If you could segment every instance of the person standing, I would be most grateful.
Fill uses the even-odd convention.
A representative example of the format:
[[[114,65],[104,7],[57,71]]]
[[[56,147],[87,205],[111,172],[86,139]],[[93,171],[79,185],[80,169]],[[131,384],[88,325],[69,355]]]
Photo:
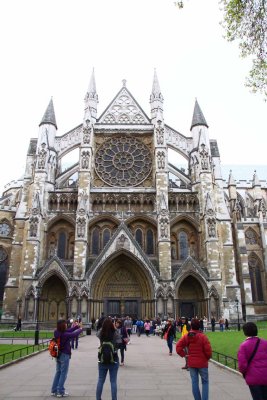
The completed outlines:
[[[111,392],[112,400],[117,400],[117,375],[119,366],[119,362],[117,352],[114,355],[114,362],[107,363],[107,364],[99,362],[98,365],[98,370],[99,374],[98,377],[98,381],[96,391],[96,400],[101,400],[102,393],[107,374],[109,371],[110,378]],[[120,342],[121,338],[119,332],[116,330],[112,321],[110,318],[106,318],[103,322],[100,331],[97,332],[97,337],[99,338],[101,346],[105,342],[111,342],[114,348],[117,348],[117,344]]]
[[[144,323],[144,328],[146,336],[149,337],[150,330],[151,326],[151,324],[149,320],[145,320],[147,321]]]
[[[240,346],[238,352],[238,366],[239,370],[243,375],[250,390],[253,400],[267,400],[267,394],[267,340],[258,338],[258,330],[256,324],[252,322],[249,322],[243,325],[243,330],[244,334],[247,338]]]
[[[203,324],[204,332],[208,331],[207,330],[208,324],[208,320],[206,316],[204,316],[203,319]]]
[[[64,385],[67,377],[71,355],[71,351],[70,340],[75,337],[81,335],[82,329],[77,326],[67,328],[67,324],[66,320],[62,319],[57,322],[57,327],[54,332],[54,336],[56,339],[60,338],[60,344],[59,355],[56,361],[56,372],[52,384],[51,395],[57,397],[68,397],[69,395],[66,391]]]
[[[76,336],[72,338],[71,342],[71,346],[73,350],[76,349],[78,349],[78,346],[79,336]],[[80,325],[78,321],[78,319],[77,319],[72,323],[71,327],[78,327],[79,329]]]
[[[182,317],[181,320],[181,337],[184,337],[190,330],[190,325],[188,321],[188,318]],[[184,369],[188,370],[188,360],[186,356],[185,358],[185,366],[182,367],[182,369]],[[188,350],[186,347],[184,350],[187,355]]]
[[[216,321],[214,317],[214,315],[211,319],[211,323],[212,331],[213,333],[215,331],[215,327]]]
[[[121,362],[120,365],[123,366],[124,364],[124,352],[125,352],[127,348],[128,334],[125,326],[122,325],[122,321],[118,319],[117,319],[115,323],[115,327],[117,330],[120,336],[120,340],[117,343],[118,348],[120,351],[121,358]]]
[[[223,332],[224,330],[224,325],[225,321],[223,316],[222,315],[219,321],[220,331]]]
[[[200,324],[198,319],[191,319],[191,330],[177,342],[176,347],[176,352],[182,357],[188,357],[188,364],[192,385],[192,392],[195,400],[208,400],[209,396],[208,362],[211,357],[212,353],[212,349],[209,341],[206,335],[199,331]],[[199,374],[202,382],[202,394],[200,393],[199,384]],[[183,349],[188,348],[188,356]]]
[[[172,356],[173,346],[173,342],[176,332],[176,327],[171,319],[168,319],[167,323],[164,328],[163,333],[163,338],[166,339],[169,350],[169,355]]]
[[[132,319],[128,316],[127,316],[124,322],[124,325],[126,329],[127,333],[129,337],[130,338],[132,331],[132,325],[133,327]],[[130,344],[130,341],[129,342]]]

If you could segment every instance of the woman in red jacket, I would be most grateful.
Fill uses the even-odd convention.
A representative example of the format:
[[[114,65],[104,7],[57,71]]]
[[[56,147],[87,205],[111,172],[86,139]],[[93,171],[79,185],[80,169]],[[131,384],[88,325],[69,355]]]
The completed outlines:
[[[210,343],[208,339],[203,333],[199,331],[200,323],[198,319],[192,319],[191,324],[191,330],[177,342],[176,347],[176,352],[182,357],[188,357],[188,365],[190,373],[192,385],[192,389],[193,395],[195,400],[208,400],[209,385],[208,378],[208,361],[212,354],[212,349]],[[201,376],[202,386],[202,397],[199,389],[199,375]],[[188,354],[187,356],[183,348],[188,348]]]

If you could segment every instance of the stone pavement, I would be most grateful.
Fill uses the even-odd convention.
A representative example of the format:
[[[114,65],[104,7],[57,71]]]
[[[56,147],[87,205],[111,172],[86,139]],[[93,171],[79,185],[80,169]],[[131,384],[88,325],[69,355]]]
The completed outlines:
[[[168,354],[168,349],[165,341],[153,336],[148,338],[144,336],[138,337],[133,334],[131,342],[127,349],[125,360],[125,366],[119,367],[118,378],[118,400],[134,399],[143,400],[192,400],[190,373],[181,369],[185,361],[175,354],[171,358]],[[55,368],[55,362],[46,351],[42,353],[0,370],[0,400],[43,400],[51,399],[50,390]],[[99,341],[94,334],[81,339],[79,343],[79,349],[74,351],[71,359],[69,372],[66,384],[66,388],[71,395],[69,399],[80,400],[95,400],[95,394],[97,378],[97,349]],[[210,389],[210,400],[250,400],[249,390],[241,376],[210,363],[209,367]],[[107,377],[102,396],[103,400],[111,400],[109,377]]]

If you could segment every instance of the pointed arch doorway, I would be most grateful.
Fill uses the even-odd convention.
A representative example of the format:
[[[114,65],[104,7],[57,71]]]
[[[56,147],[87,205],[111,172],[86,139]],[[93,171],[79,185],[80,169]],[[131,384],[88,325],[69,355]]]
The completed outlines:
[[[208,315],[208,304],[207,297],[205,294],[206,291],[201,284],[198,279],[191,275],[189,275],[181,282],[178,288],[177,301],[177,316],[182,316],[186,317],[191,318],[196,316],[200,318]]]
[[[106,315],[123,317],[128,315],[134,318],[138,318],[153,317],[155,313],[155,304],[152,287],[151,280],[148,274],[136,260],[125,254],[121,254],[116,256],[111,260],[102,266],[100,270],[93,279],[92,286],[92,292],[93,300],[92,304],[91,315],[96,318],[103,312]]]
[[[44,282],[40,296],[39,311],[39,317],[40,321],[44,321],[55,322],[59,319],[67,319],[67,292],[66,287],[62,280],[56,275],[52,275]]]

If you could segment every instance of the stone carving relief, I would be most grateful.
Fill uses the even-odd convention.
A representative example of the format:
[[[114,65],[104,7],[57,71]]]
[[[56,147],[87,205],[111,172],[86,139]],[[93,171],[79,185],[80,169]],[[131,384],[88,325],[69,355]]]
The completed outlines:
[[[91,129],[92,129],[90,125],[90,120],[87,119],[85,122],[85,125],[83,127],[83,142],[84,144],[88,144],[90,143],[91,133]]]
[[[89,151],[82,151],[81,160],[81,168],[83,169],[87,169],[89,168],[89,164],[90,156]]]
[[[167,216],[163,217],[161,217],[160,220],[160,237],[163,238],[168,238],[168,230],[169,220]]]
[[[41,148],[39,151],[38,155],[38,159],[37,164],[38,169],[43,169],[45,168],[47,152],[46,148],[46,144],[44,143],[42,143]]]
[[[29,226],[30,226],[29,232],[29,236],[32,237],[37,237],[38,229],[38,224],[39,222],[38,217],[31,217]]]
[[[79,217],[77,220],[76,224],[77,230],[77,237],[80,238],[84,237],[85,235],[86,219],[83,217]]]
[[[202,170],[208,170],[209,168],[209,155],[207,150],[205,144],[202,144],[201,146],[202,150],[200,152],[201,166]]]
[[[164,151],[159,151],[157,154],[157,159],[158,169],[164,169],[165,167],[165,155]]]
[[[208,235],[211,239],[212,238],[216,237],[216,222],[215,218],[208,218],[207,221]]]
[[[138,124],[151,123],[138,105],[130,95],[126,88],[123,88],[118,96],[112,103],[103,116],[99,122],[102,123],[135,124]]]
[[[162,121],[158,120],[157,122],[156,133],[157,141],[157,145],[163,145],[164,141],[164,129],[162,125]]]

